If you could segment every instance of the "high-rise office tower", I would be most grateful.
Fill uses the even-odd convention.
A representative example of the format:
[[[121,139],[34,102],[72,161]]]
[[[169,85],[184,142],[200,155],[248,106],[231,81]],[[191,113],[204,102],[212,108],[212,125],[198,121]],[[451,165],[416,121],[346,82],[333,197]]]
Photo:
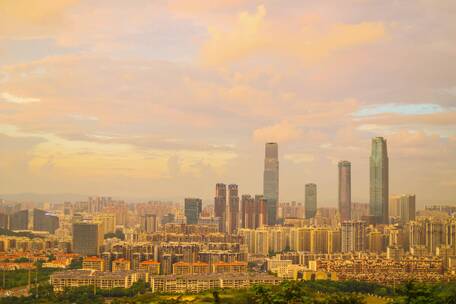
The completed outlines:
[[[95,222],[81,222],[73,224],[73,251],[83,256],[94,256],[100,254],[100,248],[103,244],[104,234],[101,223]]]
[[[226,230],[226,212],[227,200],[226,185],[222,183],[217,183],[216,186],[216,192],[214,200],[214,215],[219,218],[220,227],[219,228],[220,231],[225,232]]]
[[[197,198],[185,198],[185,215],[187,220],[187,224],[197,224],[198,222],[199,217],[202,211],[202,200]]]
[[[38,231],[46,231],[54,235],[55,231],[55,230],[59,228],[59,219],[58,217],[47,212],[43,210],[37,209],[33,209],[33,214],[32,212],[33,220],[33,230]]]
[[[19,211],[18,211],[11,214],[9,220],[10,230],[25,230],[29,229],[28,225],[29,219],[29,213],[27,209]]]
[[[229,186],[228,184],[228,210],[226,211],[227,215],[226,231],[229,233],[234,233],[239,227],[239,202],[238,185],[234,184],[230,184]]]
[[[250,195],[242,195],[241,204],[240,220],[240,224],[241,228],[245,228],[254,229],[255,227],[255,199]]]
[[[266,200],[265,200],[263,195],[255,195],[255,228],[258,228],[263,226],[266,225],[268,219],[267,214],[267,205]]]
[[[143,232],[150,233],[156,232],[158,229],[158,223],[157,216],[154,214],[146,214],[141,216],[141,229]]]
[[[3,229],[8,229],[9,227],[9,214],[1,213],[0,214],[0,228]]]
[[[388,185],[389,181],[388,174],[388,164],[387,145],[386,140],[382,137],[376,137],[372,139],[372,147],[370,159],[370,206],[369,204],[370,215],[375,223],[380,224],[388,224],[389,220],[388,215]]]
[[[305,215],[306,219],[315,217],[317,209],[317,185],[312,183],[310,183],[305,185]]]
[[[362,221],[346,221],[341,223],[341,246],[342,252],[355,252],[364,251],[366,248],[366,222]]]
[[[347,161],[341,161],[338,163],[339,179],[339,193],[338,197],[339,201],[338,208],[339,208],[340,220],[341,222],[351,220],[351,163]]]
[[[278,149],[278,143],[266,143],[265,148],[265,155],[263,189],[264,199],[266,200],[267,218],[267,225],[274,225],[277,219],[277,215],[279,192],[279,172]]]

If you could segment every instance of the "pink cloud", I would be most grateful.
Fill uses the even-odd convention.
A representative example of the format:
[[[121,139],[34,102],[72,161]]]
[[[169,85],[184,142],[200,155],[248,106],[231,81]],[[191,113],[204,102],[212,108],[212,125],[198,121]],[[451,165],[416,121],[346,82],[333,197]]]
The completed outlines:
[[[301,132],[298,127],[294,125],[287,121],[283,121],[274,125],[261,128],[254,130],[253,137],[254,141],[259,142],[268,142],[270,141],[282,143],[295,140],[301,137]]]

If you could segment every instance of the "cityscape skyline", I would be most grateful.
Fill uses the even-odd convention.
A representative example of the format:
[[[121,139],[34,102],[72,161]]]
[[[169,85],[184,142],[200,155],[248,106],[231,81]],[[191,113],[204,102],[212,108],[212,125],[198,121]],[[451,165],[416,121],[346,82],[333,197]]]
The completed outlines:
[[[114,2],[109,5],[82,0],[46,2],[39,5],[34,2],[32,13],[19,1],[2,1],[0,8],[0,195],[21,193],[93,195],[106,194],[118,197],[179,200],[186,196],[201,197],[210,202],[213,196],[213,184],[219,181],[238,184],[242,193],[262,193],[263,146],[266,141],[280,144],[281,198],[286,201],[303,201],[303,185],[312,181],[318,185],[320,204],[338,205],[338,174],[334,168],[339,160],[350,160],[352,164],[352,201],[369,201],[369,164],[370,138],[377,136],[387,137],[390,148],[390,193],[417,193],[417,204],[451,202],[456,194],[456,81],[453,39],[456,34],[451,13],[455,4],[450,1],[424,1],[390,2],[350,1],[343,3],[314,3],[290,0],[286,6],[274,1],[224,1],[215,6],[208,0]],[[415,174],[418,168],[427,174]]]
[[[388,220],[390,200],[399,197],[405,197],[413,195],[413,208],[415,208],[415,194],[400,192],[391,196],[389,192],[389,162],[386,139],[378,136],[372,138],[370,161],[369,199],[367,201],[370,209],[369,214],[377,219],[373,220],[385,224]],[[355,202],[351,201],[351,161],[342,160],[337,162],[338,172],[338,200],[337,207],[332,204],[317,204],[317,186],[314,182],[303,185],[304,193],[302,200],[289,200],[295,202],[303,202],[306,207],[306,218],[314,218],[317,207],[336,207],[341,212],[342,219],[351,217],[351,204],[363,202],[362,200]],[[197,200],[208,205],[214,205],[214,213],[221,218],[221,231],[228,229],[233,232],[241,225],[239,217],[233,225],[231,212],[239,213],[241,207],[238,184],[228,184],[228,190],[224,183],[216,183],[215,198],[191,198],[187,195],[179,199],[185,200],[184,205],[190,200]],[[265,146],[265,154],[263,180],[263,190],[262,194],[265,198],[268,223],[276,223],[272,219],[277,217],[278,204],[288,201],[279,198],[279,160],[278,143],[267,142]],[[231,198],[230,193],[234,193],[234,202]],[[422,202],[428,205],[433,202]],[[270,202],[268,206],[268,195]],[[262,193],[258,191],[253,193]],[[25,199],[30,201],[34,199]],[[249,192],[241,192],[244,194]]]
[[[0,0],[0,271],[0,304],[57,303],[307,303],[453,303],[456,299],[456,57],[456,0],[377,1],[373,0],[315,1],[289,0],[132,0]]]

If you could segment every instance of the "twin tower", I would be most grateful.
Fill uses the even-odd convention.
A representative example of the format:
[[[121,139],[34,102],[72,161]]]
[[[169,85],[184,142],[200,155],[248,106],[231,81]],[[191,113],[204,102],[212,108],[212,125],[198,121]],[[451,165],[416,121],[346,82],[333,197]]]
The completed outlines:
[[[389,224],[388,209],[389,187],[389,163],[386,140],[382,137],[376,137],[372,139],[370,161],[370,173],[369,190],[370,194],[369,205],[369,224]],[[338,206],[341,222],[351,220],[351,163],[348,161],[341,161],[338,163],[339,179],[339,188],[338,190],[339,202]]]
[[[389,187],[389,163],[386,140],[382,137],[376,137],[372,139],[370,161],[370,175],[369,190],[370,194],[369,205],[369,224],[389,224],[388,209]],[[338,205],[341,222],[351,220],[351,163],[347,161],[341,161],[338,163],[339,173],[339,205]]]

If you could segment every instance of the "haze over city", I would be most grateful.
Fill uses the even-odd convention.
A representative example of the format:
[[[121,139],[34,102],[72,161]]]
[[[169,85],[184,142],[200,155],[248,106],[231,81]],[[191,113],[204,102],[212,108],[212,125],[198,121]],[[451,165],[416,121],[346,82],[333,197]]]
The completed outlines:
[[[318,206],[336,206],[338,198],[338,161],[351,161],[352,202],[369,202],[369,161],[372,137],[383,136],[388,142],[390,194],[415,193],[418,205],[453,202],[456,195],[456,65],[454,1],[344,1],[329,3],[294,1],[208,1],[34,1],[1,1],[0,6],[0,197],[22,193],[92,195],[106,195],[123,198],[169,199],[182,201],[184,197],[201,197],[212,203],[216,182],[237,183],[240,193],[263,193],[264,146],[266,142],[277,142],[279,146],[280,178],[280,201],[304,201],[304,185],[310,183],[318,184]]]

